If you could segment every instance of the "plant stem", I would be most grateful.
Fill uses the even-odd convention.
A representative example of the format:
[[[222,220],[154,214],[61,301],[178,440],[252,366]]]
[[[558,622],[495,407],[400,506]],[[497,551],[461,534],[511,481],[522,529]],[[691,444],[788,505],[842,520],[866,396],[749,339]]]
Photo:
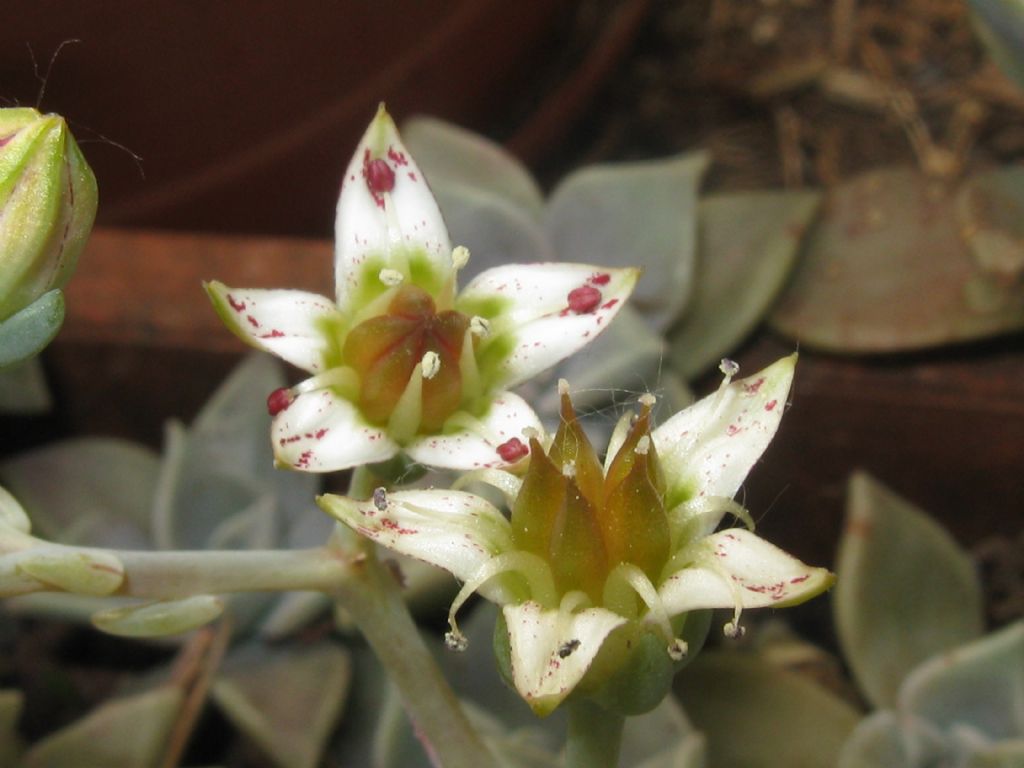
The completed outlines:
[[[378,559],[374,545],[362,537],[335,536],[332,543],[343,550],[350,550],[348,559],[353,563],[354,577],[342,583],[336,593],[340,605],[349,613],[397,687],[415,730],[433,763],[444,768],[482,768],[496,765],[493,757],[469,722],[410,615],[396,579]],[[349,489],[351,498],[368,498],[382,481],[369,467],[361,466],[354,470]]]
[[[359,564],[356,578],[346,581],[338,592],[339,604],[348,611],[397,687],[416,732],[434,764],[446,768],[479,768],[495,765],[495,761],[465,716],[455,696],[422,638],[405,605],[394,577],[371,551]]]
[[[580,700],[568,703],[569,715],[568,735],[565,759],[565,768],[613,768],[617,767],[625,716],[611,712],[587,700]]]

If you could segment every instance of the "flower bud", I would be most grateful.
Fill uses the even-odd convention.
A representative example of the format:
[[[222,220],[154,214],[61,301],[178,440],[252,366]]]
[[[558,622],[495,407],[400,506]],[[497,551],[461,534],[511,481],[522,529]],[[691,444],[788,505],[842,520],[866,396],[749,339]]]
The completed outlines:
[[[29,305],[49,289],[62,287],[70,276],[91,229],[97,207],[97,190],[95,178],[63,119],[56,115],[43,115],[31,108],[0,109],[0,322]]]

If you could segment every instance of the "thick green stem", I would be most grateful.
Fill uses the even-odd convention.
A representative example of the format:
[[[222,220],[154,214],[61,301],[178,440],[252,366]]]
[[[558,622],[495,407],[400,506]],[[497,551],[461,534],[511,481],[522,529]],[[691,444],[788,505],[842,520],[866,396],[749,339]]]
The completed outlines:
[[[565,761],[565,768],[615,768],[618,764],[622,732],[625,720],[624,716],[607,710],[587,700],[569,702],[569,722]]]
[[[347,553],[355,569],[355,578],[345,581],[336,594],[340,604],[348,613],[359,628],[398,689],[415,729],[434,764],[446,768],[489,768],[497,763],[470,724],[410,615],[395,578],[378,560],[374,545],[363,537],[335,536],[333,543]],[[388,480],[377,475],[368,467],[362,466],[354,470],[348,494],[353,498],[369,498],[378,485],[392,485]]]
[[[446,768],[481,768],[497,764],[470,724],[410,616],[393,576],[371,551],[359,565],[357,578],[345,582],[338,594],[339,602],[351,615],[399,690],[406,709],[434,764]]]

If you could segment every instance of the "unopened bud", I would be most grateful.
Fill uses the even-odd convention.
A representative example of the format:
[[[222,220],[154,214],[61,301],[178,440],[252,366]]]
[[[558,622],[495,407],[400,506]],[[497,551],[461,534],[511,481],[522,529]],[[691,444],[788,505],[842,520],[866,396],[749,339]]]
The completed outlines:
[[[97,205],[97,191],[95,178],[63,119],[56,115],[43,115],[31,108],[0,109],[0,322],[31,304],[46,291],[63,286],[69,278],[92,227]]]

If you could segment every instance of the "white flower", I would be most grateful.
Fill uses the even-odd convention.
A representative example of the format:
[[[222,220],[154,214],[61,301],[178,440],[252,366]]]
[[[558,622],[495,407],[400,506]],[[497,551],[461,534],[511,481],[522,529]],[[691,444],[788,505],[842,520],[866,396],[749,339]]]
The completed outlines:
[[[426,181],[403,145],[390,117],[382,107],[366,132],[346,172],[338,205],[336,228],[336,300],[292,290],[233,289],[214,281],[205,286],[222,320],[246,343],[271,352],[312,375],[294,388],[273,392],[267,403],[275,417],[271,433],[278,465],[309,471],[330,471],[385,460],[403,451],[414,460],[431,466],[460,469],[501,466],[522,458],[517,446],[509,443],[525,427],[541,426],[529,405],[507,390],[573,353],[605,329],[635,286],[639,270],[599,268],[580,264],[507,265],[483,272],[457,293],[455,276],[470,256],[464,247],[451,248],[446,227]]]
[[[644,396],[639,417],[624,417],[614,432],[603,467],[578,424],[563,381],[562,424],[547,450],[532,436],[530,466],[522,479],[495,469],[474,474],[502,489],[510,501],[511,520],[482,498],[459,490],[380,491],[367,503],[329,494],[319,500],[324,510],[381,545],[447,569],[466,583],[451,608],[449,642],[456,647],[463,641],[453,617],[466,598],[475,591],[502,605],[508,632],[512,679],[519,693],[541,715],[551,711],[580,684],[612,632],[654,633],[662,638],[660,655],[677,661],[687,650],[677,635],[683,614],[699,609],[733,608],[726,632],[735,635],[743,608],[785,606],[801,602],[828,588],[833,576],[824,569],[810,567],[744,529],[715,530],[727,512],[752,525],[748,513],[731,499],[775,433],[787,399],[796,356],[780,360],[754,377],[731,383],[731,369],[719,390],[650,431],[651,396]],[[606,678],[614,671],[615,661],[600,665]]]

